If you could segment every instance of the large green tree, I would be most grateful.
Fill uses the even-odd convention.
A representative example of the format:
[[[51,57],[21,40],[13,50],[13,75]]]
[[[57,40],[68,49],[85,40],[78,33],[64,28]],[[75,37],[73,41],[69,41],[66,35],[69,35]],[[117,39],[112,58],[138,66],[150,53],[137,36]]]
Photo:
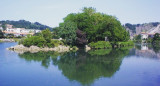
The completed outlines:
[[[43,38],[48,42],[46,43],[50,43],[52,38],[52,34],[50,30],[48,29],[44,30],[43,29],[41,36],[42,34]]]
[[[85,33],[86,33],[86,38],[90,44],[90,42],[104,41],[106,36],[107,38],[108,36],[109,41],[115,42],[122,41],[128,41],[129,39],[129,32],[126,31],[126,29],[124,29],[120,22],[121,21],[118,21],[116,17],[109,15],[97,12],[96,13],[96,9],[91,7],[87,8],[85,8],[87,7],[83,8],[81,13],[72,13],[68,15],[64,18],[64,22],[59,25],[60,27],[63,26],[65,25],[63,24],[70,24],[66,22],[72,22],[78,27],[76,28],[80,30]],[[70,29],[71,28],[67,28],[66,33],[68,33]],[[64,33],[60,30],[59,31],[60,33]],[[63,29],[65,29],[64,27]]]
[[[66,40],[66,41],[69,45],[71,45],[69,44],[74,45],[76,40],[76,35],[77,25],[73,22],[68,21],[63,23],[62,23],[59,28],[59,34],[62,38]]]

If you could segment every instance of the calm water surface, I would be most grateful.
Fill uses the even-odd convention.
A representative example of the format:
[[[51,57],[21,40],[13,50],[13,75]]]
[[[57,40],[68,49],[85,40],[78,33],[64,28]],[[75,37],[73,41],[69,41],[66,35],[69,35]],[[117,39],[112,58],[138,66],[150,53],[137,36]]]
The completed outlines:
[[[137,46],[131,49],[125,48],[113,50],[100,50],[90,51],[86,52],[82,50],[75,52],[62,53],[52,52],[45,52],[31,53],[27,52],[22,54],[23,53],[18,53],[11,51],[6,50],[6,48],[17,44],[15,43],[0,43],[0,86],[160,86],[160,55],[159,48],[153,48],[149,46]]]

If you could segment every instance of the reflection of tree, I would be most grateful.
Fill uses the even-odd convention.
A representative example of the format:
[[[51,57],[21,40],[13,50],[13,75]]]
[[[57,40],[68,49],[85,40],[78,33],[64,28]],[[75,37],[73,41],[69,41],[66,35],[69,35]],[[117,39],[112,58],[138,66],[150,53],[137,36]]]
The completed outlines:
[[[109,54],[98,56],[100,55],[96,55],[96,53],[101,51],[104,53],[106,52],[104,51],[102,50],[98,51],[97,49],[94,55],[92,50],[92,55],[89,54],[82,51],[78,51],[77,53],[70,52],[64,55],[58,60],[56,61],[54,58],[54,62],[56,62],[60,70],[62,70],[62,72],[64,75],[65,76],[71,80],[75,80],[80,82],[80,83],[84,85],[93,83],[95,79],[97,79],[101,77],[109,77],[113,76],[116,71],[119,70],[120,65],[123,57],[129,53],[129,50],[112,50]]]
[[[47,69],[50,63],[51,62],[50,57],[55,58],[60,55],[61,54],[59,54],[56,52],[42,52],[34,53],[26,52],[22,54],[19,54],[20,58],[23,58],[27,61],[35,61],[43,63],[42,64],[42,66],[46,67]]]
[[[81,50],[76,52],[71,52],[60,54],[59,54],[55,52],[45,52],[31,53],[27,52],[23,54],[19,54],[20,58],[23,58],[27,61],[37,61],[42,63],[42,67],[43,66],[47,68],[51,62],[52,61],[53,61],[53,65],[57,65],[60,70],[62,70],[63,75],[67,77],[70,81],[75,80],[79,82],[83,85],[88,85],[94,82],[94,80],[95,80],[101,77],[112,77],[117,70],[119,70],[123,57],[129,53],[129,50],[127,49],[119,49],[117,50],[103,50],[89,51],[89,53],[87,53]],[[59,58],[56,57],[60,56],[59,57]]]
[[[155,53],[159,53],[160,49],[160,46],[154,45],[153,44],[153,49]]]

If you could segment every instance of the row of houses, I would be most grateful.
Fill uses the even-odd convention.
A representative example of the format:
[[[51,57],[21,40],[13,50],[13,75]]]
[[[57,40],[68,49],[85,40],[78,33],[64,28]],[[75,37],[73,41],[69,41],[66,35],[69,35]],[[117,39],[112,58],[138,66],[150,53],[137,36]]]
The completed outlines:
[[[141,39],[143,40],[144,39],[153,38],[155,34],[155,33],[150,34],[152,33],[141,32]]]
[[[0,31],[1,29],[5,34],[5,35],[9,34],[13,34],[13,35],[18,37],[19,36],[25,36],[29,34],[32,35],[36,33],[38,33],[42,31],[40,30],[32,29],[18,28],[13,28],[13,25],[6,24],[6,28],[4,31],[2,27],[0,27]]]

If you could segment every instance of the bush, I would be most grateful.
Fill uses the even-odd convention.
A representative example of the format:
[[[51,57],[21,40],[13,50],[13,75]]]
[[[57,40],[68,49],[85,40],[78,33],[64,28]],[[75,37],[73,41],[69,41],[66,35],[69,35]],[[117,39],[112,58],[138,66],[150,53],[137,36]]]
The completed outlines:
[[[27,38],[24,38],[19,41],[19,44],[23,44],[24,46],[29,47],[33,45],[35,46],[42,47],[47,47],[51,48],[56,47],[60,45],[64,45],[64,43],[62,41],[58,40],[54,40],[50,39],[52,38],[52,35],[50,31],[48,30],[50,29],[45,29],[47,30],[44,30],[40,33],[36,35],[32,36],[31,35],[27,35]]]
[[[133,41],[128,41],[126,42],[119,42],[116,44],[114,45],[117,45],[119,47],[132,46],[134,45]]]
[[[46,44],[48,45],[47,46],[51,48],[52,47],[56,47],[60,45],[64,45],[64,43],[62,41],[58,40],[51,40],[51,42]]]
[[[75,46],[73,46],[72,48],[73,50],[77,50],[79,49]]]
[[[40,47],[44,47],[46,44],[46,42],[44,38],[43,37],[35,36],[30,36],[32,37],[28,37],[22,41],[21,42],[23,45],[29,47],[33,45]]]
[[[103,41],[99,41],[95,43],[93,42],[89,43],[89,46],[94,49],[101,49],[112,48],[111,44],[109,42]]]

